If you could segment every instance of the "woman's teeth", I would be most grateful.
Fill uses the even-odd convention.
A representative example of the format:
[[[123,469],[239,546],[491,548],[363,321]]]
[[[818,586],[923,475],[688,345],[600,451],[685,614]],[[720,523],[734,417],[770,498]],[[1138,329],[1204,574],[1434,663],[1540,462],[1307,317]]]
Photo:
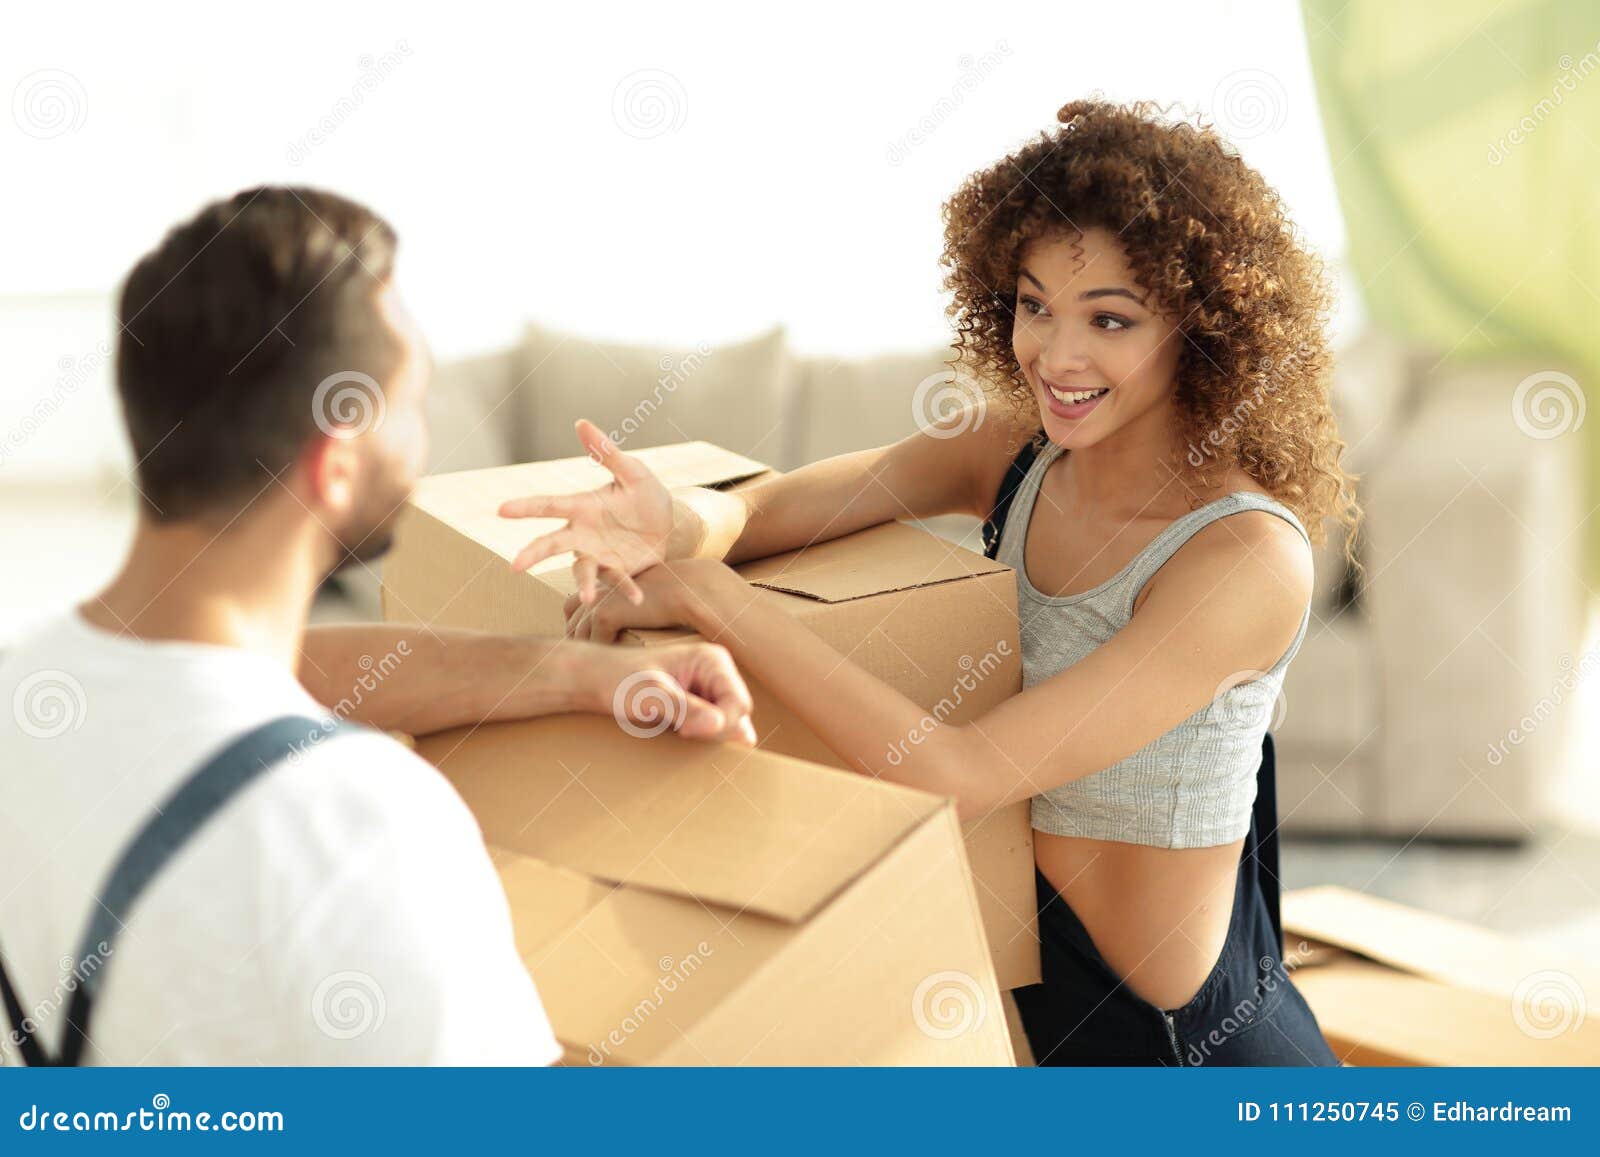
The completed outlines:
[[[1077,404],[1100,396],[1109,391],[1105,389],[1086,391],[1066,391],[1060,390],[1053,386],[1048,386],[1051,395],[1058,401],[1064,404]]]

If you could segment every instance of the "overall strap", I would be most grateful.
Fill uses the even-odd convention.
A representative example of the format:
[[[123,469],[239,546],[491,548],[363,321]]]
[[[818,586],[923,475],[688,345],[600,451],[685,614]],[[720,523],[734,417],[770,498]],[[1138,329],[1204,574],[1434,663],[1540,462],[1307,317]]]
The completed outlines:
[[[1256,863],[1261,889],[1276,938],[1275,943],[1281,953],[1283,946],[1279,839],[1278,830],[1280,822],[1277,808],[1274,740],[1269,730],[1263,737],[1262,758],[1257,775],[1257,790],[1253,813],[1257,837],[1255,852]]]
[[[982,532],[986,557],[992,559],[996,558],[1006,524],[1006,519],[1015,496],[1025,480],[1040,449],[1038,437],[1033,437],[1026,442],[1011,463],[999,489],[992,512],[982,526]]]
[[[21,1003],[0,963],[0,985],[24,1060],[28,1065],[78,1066],[84,1053],[95,999],[103,983],[105,959],[136,902],[154,878],[214,815],[255,780],[325,728],[324,722],[304,716],[285,716],[253,728],[215,753],[166,799],[132,839],[110,871],[72,964],[76,982],[66,1016],[61,1055],[52,1061],[30,1031],[25,1031]],[[85,975],[84,963],[93,957],[101,965]]]

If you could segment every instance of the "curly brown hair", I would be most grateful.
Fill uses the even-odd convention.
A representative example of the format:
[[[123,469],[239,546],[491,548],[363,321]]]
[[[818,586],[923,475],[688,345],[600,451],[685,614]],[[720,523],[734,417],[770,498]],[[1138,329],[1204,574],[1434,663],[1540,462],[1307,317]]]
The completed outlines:
[[[1338,434],[1328,389],[1332,360],[1326,329],[1332,299],[1321,261],[1302,245],[1277,193],[1208,126],[1171,118],[1155,104],[1080,100],[1066,104],[1056,115],[1060,124],[966,181],[945,206],[944,287],[954,293],[948,312],[955,324],[954,358],[1038,425],[1036,402],[1012,351],[1018,267],[1026,244],[1038,238],[1102,227],[1117,235],[1142,286],[1177,323],[1184,339],[1174,390],[1180,437],[1173,470],[1211,489],[1234,463],[1298,515],[1317,545],[1325,540],[1325,517],[1346,526],[1345,560],[1359,574],[1353,544],[1362,516],[1351,476],[1340,466],[1345,444]]]

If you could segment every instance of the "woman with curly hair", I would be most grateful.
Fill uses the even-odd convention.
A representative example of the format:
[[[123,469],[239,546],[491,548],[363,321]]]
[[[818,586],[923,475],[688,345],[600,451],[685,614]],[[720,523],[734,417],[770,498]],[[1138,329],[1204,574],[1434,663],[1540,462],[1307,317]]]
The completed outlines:
[[[1167,119],[1150,106],[1077,101],[1059,111],[1059,126],[967,180],[945,207],[945,255],[957,370],[977,382],[971,407],[891,446],[834,457],[742,491],[669,490],[586,422],[578,435],[615,481],[592,494],[511,500],[502,515],[566,518],[568,525],[529,544],[513,567],[573,549],[580,593],[567,606],[571,634],[608,642],[623,628],[688,624],[719,643],[857,771],[954,797],[964,819],[1031,798],[1044,982],[1016,994],[1032,1049],[1040,1064],[1325,1065],[1336,1063],[1281,960],[1270,717],[1286,670],[1308,630],[1313,550],[1329,517],[1353,528],[1360,519],[1328,400],[1327,290],[1319,262],[1301,246],[1275,192],[1210,130]],[[729,566],[887,521],[959,512],[982,516],[991,553],[1016,569],[1025,689],[970,724],[941,726],[891,766],[884,754],[923,719],[925,710],[855,666],[754,593]]]

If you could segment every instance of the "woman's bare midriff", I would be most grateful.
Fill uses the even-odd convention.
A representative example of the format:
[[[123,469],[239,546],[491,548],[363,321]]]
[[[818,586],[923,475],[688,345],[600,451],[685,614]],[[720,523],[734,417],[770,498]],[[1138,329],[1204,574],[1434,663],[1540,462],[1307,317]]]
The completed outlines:
[[[1057,889],[1086,928],[1101,956],[1132,992],[1162,1009],[1173,1010],[1187,1004],[1198,992],[1219,957],[1230,923],[1242,840],[1211,848],[1171,849],[1035,832],[1035,856],[1040,872]]]

